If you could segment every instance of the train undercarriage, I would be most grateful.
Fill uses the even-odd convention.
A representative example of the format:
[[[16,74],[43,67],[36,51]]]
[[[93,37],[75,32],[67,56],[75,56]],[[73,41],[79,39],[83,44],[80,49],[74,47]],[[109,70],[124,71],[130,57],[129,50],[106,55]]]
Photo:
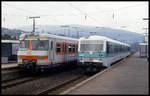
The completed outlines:
[[[103,63],[95,62],[80,62],[81,69],[82,67],[83,69],[86,73],[91,73],[98,72],[102,67],[103,69]]]

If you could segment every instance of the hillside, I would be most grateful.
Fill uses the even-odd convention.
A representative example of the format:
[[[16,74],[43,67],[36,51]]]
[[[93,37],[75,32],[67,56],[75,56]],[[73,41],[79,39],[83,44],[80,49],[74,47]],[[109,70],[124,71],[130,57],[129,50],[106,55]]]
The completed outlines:
[[[21,33],[27,33],[27,31],[20,30],[18,29],[14,29],[2,28],[1,31],[1,36],[3,36],[5,34],[9,34],[11,36],[20,36]]]
[[[131,32],[123,30],[114,29],[101,27],[88,26],[74,25],[68,25],[70,26],[69,28],[58,26],[60,25],[40,25],[35,27],[39,28],[35,30],[38,32],[43,33],[55,34],[58,35],[63,35],[61,36],[66,35],[75,38],[77,38],[77,32],[79,32],[80,37],[87,37],[91,35],[91,32],[97,33],[95,34],[98,35],[109,37],[116,40],[130,44],[136,43],[143,42],[144,38],[144,35],[133,32]],[[14,29],[2,28],[2,37],[4,34],[8,34],[12,36],[18,36],[22,33],[27,33],[32,31],[32,26],[27,26],[23,27]],[[69,31],[69,35],[68,33]]]
[[[43,33],[41,32],[46,33],[47,33],[59,35],[68,35],[68,31],[69,32],[69,36],[75,38],[77,37],[77,31],[79,31],[80,35],[80,37],[87,37],[91,35],[91,32],[96,32],[97,35],[100,35],[109,37],[113,39],[120,40],[118,41],[124,42],[130,44],[132,44],[138,42],[143,42],[144,38],[144,35],[133,32],[131,32],[123,30],[113,29],[109,28],[99,27],[98,28],[93,26],[89,26],[75,25],[68,25],[70,26],[69,28],[58,26],[60,25],[38,25],[40,26],[35,26],[37,27],[37,31]],[[25,31],[30,31],[32,30],[32,26],[28,26],[20,28],[17,29],[21,29]],[[78,27],[79,28],[74,28],[74,27]]]

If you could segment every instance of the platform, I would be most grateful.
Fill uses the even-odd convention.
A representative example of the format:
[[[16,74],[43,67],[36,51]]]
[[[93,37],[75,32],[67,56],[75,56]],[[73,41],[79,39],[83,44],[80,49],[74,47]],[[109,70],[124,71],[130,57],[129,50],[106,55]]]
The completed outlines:
[[[18,64],[16,63],[11,63],[7,64],[1,64],[1,69],[5,69],[14,68],[18,67]]]
[[[119,64],[115,67],[114,67],[109,71],[106,72],[101,75],[99,75],[94,78],[90,80],[85,83],[82,82],[80,82],[84,84],[77,84],[81,86],[77,86],[77,85],[61,93],[62,94],[102,94],[127,94],[149,94],[149,90],[148,73],[149,68],[148,66],[148,62],[146,58],[140,58],[139,55],[140,57],[139,53],[135,53],[135,54],[130,57],[129,57],[123,62]]]

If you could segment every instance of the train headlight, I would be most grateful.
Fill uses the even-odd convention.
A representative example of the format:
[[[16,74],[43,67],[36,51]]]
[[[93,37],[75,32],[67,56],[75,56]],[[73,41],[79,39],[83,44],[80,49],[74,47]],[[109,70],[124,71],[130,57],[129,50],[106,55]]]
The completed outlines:
[[[81,60],[81,63],[84,63],[84,60]]]

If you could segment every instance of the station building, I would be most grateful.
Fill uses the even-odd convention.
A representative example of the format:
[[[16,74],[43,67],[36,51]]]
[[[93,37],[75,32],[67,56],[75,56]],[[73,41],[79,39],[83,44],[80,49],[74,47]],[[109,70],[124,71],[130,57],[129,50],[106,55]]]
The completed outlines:
[[[148,42],[149,42],[148,38],[148,34],[146,35],[145,36],[145,41],[143,43],[139,43],[140,47],[140,57],[144,57],[148,58],[149,56],[149,46]]]
[[[1,49],[2,47],[1,52],[1,58],[2,64],[9,63],[9,61],[17,62],[17,53],[19,46],[19,40],[1,40]]]

